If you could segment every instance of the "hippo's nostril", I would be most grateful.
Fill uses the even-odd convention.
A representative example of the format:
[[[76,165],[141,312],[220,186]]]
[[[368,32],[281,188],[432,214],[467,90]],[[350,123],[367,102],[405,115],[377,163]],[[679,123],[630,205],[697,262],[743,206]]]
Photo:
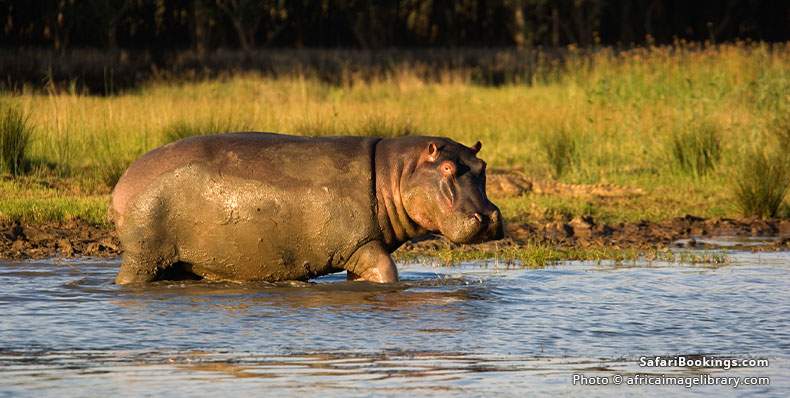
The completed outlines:
[[[494,224],[498,222],[499,222],[500,217],[500,213],[497,211],[495,211],[491,213],[489,217]]]

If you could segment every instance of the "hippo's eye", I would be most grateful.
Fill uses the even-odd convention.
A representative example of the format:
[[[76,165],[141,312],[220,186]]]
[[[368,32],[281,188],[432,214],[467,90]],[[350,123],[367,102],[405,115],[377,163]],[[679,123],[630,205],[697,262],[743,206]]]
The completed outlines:
[[[451,162],[449,161],[445,161],[441,163],[440,168],[440,172],[445,176],[449,176],[455,174],[456,170],[456,166]]]

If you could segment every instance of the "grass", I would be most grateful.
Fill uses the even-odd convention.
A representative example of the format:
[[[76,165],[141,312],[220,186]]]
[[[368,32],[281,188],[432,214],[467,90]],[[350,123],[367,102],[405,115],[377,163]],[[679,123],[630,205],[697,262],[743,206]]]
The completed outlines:
[[[467,262],[484,260],[491,264],[504,266],[531,267],[542,267],[566,261],[590,261],[595,262],[610,261],[616,264],[626,264],[644,261],[650,263],[655,262],[693,264],[706,264],[717,265],[729,263],[730,259],[726,254],[717,252],[702,252],[698,253],[683,251],[672,251],[668,249],[654,249],[624,248],[605,246],[581,247],[559,247],[547,244],[535,242],[520,246],[507,246],[490,249],[456,250],[446,248],[422,252],[396,252],[396,259],[402,261],[420,261],[424,259],[447,266]]]
[[[342,122],[332,119],[306,119],[295,123],[292,129],[291,133],[309,136],[334,136],[341,135],[364,136],[395,137],[413,135],[419,135],[423,133],[410,119],[400,119],[369,115],[362,118],[354,123]]]
[[[542,136],[541,135],[540,144],[546,156],[553,177],[559,179],[568,171],[573,167],[578,167],[580,154],[577,143],[578,139],[576,134],[562,128]]]
[[[12,175],[18,175],[23,173],[28,166],[29,160],[27,157],[30,144],[33,134],[33,129],[29,122],[29,116],[15,106],[9,106],[4,104],[0,104],[0,173],[8,173]]]
[[[0,214],[7,220],[20,220],[33,223],[41,223],[53,221],[67,221],[72,219],[79,218],[96,225],[106,225],[108,198],[106,194],[98,194],[81,190],[79,182],[52,178],[42,178],[29,176],[14,178],[0,178]]]
[[[250,131],[249,127],[243,123],[230,120],[209,119],[194,121],[178,120],[164,127],[162,134],[163,138],[163,143],[168,143],[194,136],[214,134],[243,131]]]
[[[679,131],[675,132],[671,137],[670,144],[670,152],[677,168],[682,172],[695,177],[700,177],[704,176],[714,169],[721,158],[721,141],[717,127],[709,122],[695,123],[692,122]]]
[[[735,172],[734,181],[734,194],[736,206],[743,216],[770,217],[775,217],[779,215],[790,187],[790,141],[790,116],[782,115],[775,119],[769,130],[771,133],[759,148],[748,149]]]
[[[561,63],[537,60],[531,78],[497,86],[480,86],[471,73],[445,71],[440,79],[426,79],[426,70],[402,71],[356,79],[350,70],[340,84],[325,83],[322,79],[294,73],[269,77],[251,73],[238,73],[214,79],[187,81],[156,80],[114,96],[85,96],[74,90],[41,92],[23,87],[14,92],[0,92],[0,102],[17,109],[36,130],[24,153],[29,166],[23,169],[28,176],[5,181],[0,196],[0,219],[58,220],[78,217],[103,223],[110,190],[124,168],[141,153],[178,138],[227,130],[271,131],[307,135],[445,135],[469,146],[479,139],[484,144],[480,156],[493,168],[517,168],[535,180],[555,179],[570,184],[613,184],[642,191],[640,195],[614,198],[530,193],[517,197],[493,197],[509,220],[529,222],[587,214],[605,222],[657,220],[690,214],[706,217],[738,217],[744,212],[734,176],[760,166],[744,164],[744,155],[759,145],[777,145],[781,115],[790,114],[790,45],[738,44],[714,46],[679,45],[668,47],[646,47],[618,53],[607,49],[588,54],[570,52]],[[25,179],[62,182],[48,187]],[[760,195],[746,201],[767,203]]]
[[[355,135],[366,136],[395,137],[413,135],[421,135],[420,129],[409,119],[399,120],[401,119],[390,119],[379,117],[369,116],[353,131]]]
[[[736,205],[743,215],[761,217],[776,217],[778,214],[790,187],[790,166],[785,156],[770,155],[760,152],[755,152],[747,155],[735,179],[734,195],[736,200]]]

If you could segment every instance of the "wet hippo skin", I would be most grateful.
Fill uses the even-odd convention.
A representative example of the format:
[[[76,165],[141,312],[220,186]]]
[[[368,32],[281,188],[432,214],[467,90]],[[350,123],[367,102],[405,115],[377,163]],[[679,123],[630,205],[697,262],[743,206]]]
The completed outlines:
[[[165,279],[177,272],[208,280],[261,281],[304,280],[334,272],[348,271],[349,278],[380,282],[397,282],[397,270],[389,254],[404,242],[427,233],[439,233],[460,244],[503,238],[503,222],[499,210],[485,196],[485,163],[476,157],[481,143],[468,147],[442,137],[408,137],[385,139],[366,137],[331,137],[311,138],[268,133],[235,133],[189,138],[153,150],[134,162],[120,179],[113,192],[110,213],[124,250],[122,264],[115,283],[137,283]]]

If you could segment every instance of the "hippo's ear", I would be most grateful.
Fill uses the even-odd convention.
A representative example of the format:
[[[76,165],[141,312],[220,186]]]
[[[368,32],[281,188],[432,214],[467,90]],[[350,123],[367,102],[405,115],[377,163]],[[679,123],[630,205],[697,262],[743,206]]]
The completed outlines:
[[[426,157],[429,162],[434,162],[438,159],[439,155],[439,150],[437,147],[435,143],[431,142],[426,149]]]
[[[470,148],[475,155],[479,152],[482,147],[482,143],[479,141],[478,141]]]

